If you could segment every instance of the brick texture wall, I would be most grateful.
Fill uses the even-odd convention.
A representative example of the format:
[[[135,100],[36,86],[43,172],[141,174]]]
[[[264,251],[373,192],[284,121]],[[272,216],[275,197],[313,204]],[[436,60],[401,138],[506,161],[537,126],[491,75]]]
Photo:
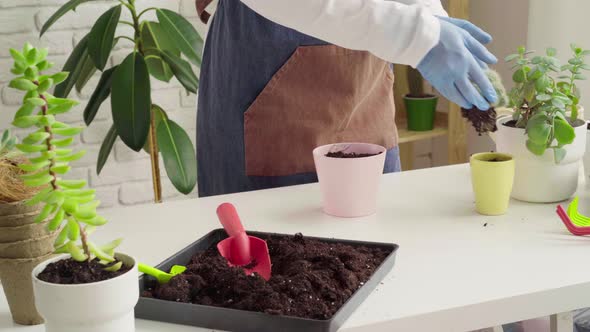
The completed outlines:
[[[20,48],[27,40],[36,46],[50,47],[50,60],[56,63],[56,70],[60,69],[74,46],[90,29],[98,16],[117,2],[96,0],[82,5],[74,12],[67,14],[39,40],[39,31],[43,23],[67,0],[0,0],[0,131],[8,128],[21,100],[21,94],[7,87],[11,75],[9,71],[12,63],[8,51],[9,47]],[[75,163],[70,178],[87,179],[90,185],[96,189],[103,208],[136,204],[148,202],[153,198],[149,156],[145,153],[136,153],[125,146],[120,140],[115,144],[113,152],[100,176],[96,176],[96,160],[100,145],[111,123],[110,102],[106,100],[102,108],[91,126],[85,130],[76,142],[76,148],[87,150],[87,155],[81,160]],[[153,80],[152,87],[153,91],[152,100],[166,110],[171,118],[185,128],[194,140],[196,123],[196,98],[193,94],[189,97],[174,78],[169,84]],[[179,12],[193,22],[203,37],[206,29],[198,20],[195,10],[194,0],[138,0],[137,4],[142,8],[155,7],[165,8]],[[83,125],[82,112],[100,76],[98,72],[81,93],[73,92],[71,97],[80,100],[80,105],[73,111],[61,117],[62,121],[75,125]],[[121,42],[112,53],[112,63],[119,63],[131,50],[131,43]],[[183,198],[176,191],[165,176],[165,172],[162,164],[164,198],[169,200]],[[129,33],[128,27],[121,27],[117,34]],[[24,132],[16,130],[15,134],[22,138]]]

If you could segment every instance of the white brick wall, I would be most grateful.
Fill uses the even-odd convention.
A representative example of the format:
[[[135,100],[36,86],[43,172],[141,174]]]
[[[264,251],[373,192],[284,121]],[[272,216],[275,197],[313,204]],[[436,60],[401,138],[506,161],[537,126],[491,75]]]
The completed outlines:
[[[7,88],[7,82],[11,79],[10,69],[12,62],[9,56],[8,47],[19,48],[27,41],[37,46],[50,47],[51,60],[57,64],[56,70],[60,69],[76,43],[87,33],[98,16],[117,1],[100,0],[81,5],[76,12],[69,13],[57,23],[39,40],[39,30],[48,17],[60,7],[67,0],[0,0],[0,131],[8,127],[22,97],[19,93]],[[96,157],[102,141],[111,123],[111,118],[109,101],[105,101],[93,124],[77,140],[76,147],[87,150],[87,155],[81,160],[75,163],[69,178],[87,179],[92,187],[96,189],[103,207],[111,207],[149,202],[153,198],[149,155],[142,153],[135,153],[119,141],[115,145],[114,150],[100,176],[96,176]],[[196,96],[188,97],[177,81],[173,80],[170,85],[160,82],[153,82],[153,101],[161,106],[168,112],[170,117],[184,127],[191,137],[195,137],[196,117]],[[198,20],[193,0],[142,0],[137,2],[142,8],[157,7],[178,11],[194,23],[198,30],[204,36],[205,28]],[[60,116],[61,120],[69,123],[83,125],[82,112],[99,78],[98,73],[80,95],[75,92],[71,95],[82,102],[75,111]],[[181,198],[166,177],[163,165],[161,165],[165,200]],[[130,52],[129,43],[120,43],[113,53],[112,63],[119,61]],[[129,32],[124,26],[120,28],[118,34]],[[13,130],[19,137],[25,133],[21,130]],[[150,13],[145,19],[154,19],[154,14]]]

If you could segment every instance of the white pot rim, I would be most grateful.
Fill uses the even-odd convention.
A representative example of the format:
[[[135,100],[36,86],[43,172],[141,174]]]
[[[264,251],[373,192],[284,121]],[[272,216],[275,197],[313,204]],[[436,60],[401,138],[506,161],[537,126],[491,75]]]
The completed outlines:
[[[497,124],[510,129],[520,130],[524,131],[526,129],[522,128],[521,128],[506,126],[506,120],[510,121],[512,120],[512,116],[508,115],[502,115],[497,118]],[[590,122],[590,120],[581,119],[577,119],[581,121],[580,125],[575,126],[571,126],[574,128],[578,128],[583,126],[587,126]]]
[[[67,254],[61,254],[58,256],[49,259],[42,262],[33,269],[32,274],[34,281],[40,284],[50,287],[62,288],[66,287],[70,287],[79,288],[105,284],[110,282],[124,277],[130,272],[135,269],[137,264],[136,260],[132,257],[128,255],[120,253],[116,253],[115,256],[117,257],[121,256],[129,259],[133,261],[133,267],[125,273],[113,278],[96,282],[81,284],[62,284],[50,283],[42,280],[37,277],[46,267],[48,265],[55,262],[66,259],[72,257]]]

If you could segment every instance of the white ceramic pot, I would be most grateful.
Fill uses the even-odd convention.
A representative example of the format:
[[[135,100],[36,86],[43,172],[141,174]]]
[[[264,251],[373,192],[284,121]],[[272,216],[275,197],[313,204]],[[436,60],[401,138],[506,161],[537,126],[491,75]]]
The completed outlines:
[[[574,194],[577,189],[579,177],[580,162],[586,150],[587,127],[585,123],[574,128],[576,137],[573,143],[564,147],[567,152],[565,159],[558,164],[555,164],[553,150],[547,150],[543,156],[536,156],[526,149],[526,137],[524,129],[508,127],[502,124],[512,119],[508,117],[500,117],[497,122],[498,130],[495,137],[497,151],[510,154],[514,157],[516,164],[514,185],[512,193],[512,197],[519,200],[536,203],[549,203],[567,200]]]
[[[586,151],[583,158],[584,169],[586,184],[590,186],[590,136],[588,133],[586,136]],[[590,126],[590,122],[588,122],[586,126]]]
[[[90,284],[72,285],[64,285],[48,283],[38,279],[37,275],[43,271],[47,265],[53,262],[68,258],[70,256],[62,255],[44,262],[35,267],[32,273],[36,307],[45,320],[46,332],[135,332],[134,308],[139,298],[138,273],[135,260],[127,255],[117,254],[117,258],[127,265],[134,265],[129,271],[122,275],[115,278]]]
[[[360,143],[337,143],[318,147],[312,152],[323,198],[323,210],[327,214],[339,217],[362,217],[376,213],[377,199],[381,177],[383,173],[386,154],[386,149],[379,145]],[[360,158],[332,158],[325,155],[331,151],[343,151],[347,153],[376,154],[372,156]]]

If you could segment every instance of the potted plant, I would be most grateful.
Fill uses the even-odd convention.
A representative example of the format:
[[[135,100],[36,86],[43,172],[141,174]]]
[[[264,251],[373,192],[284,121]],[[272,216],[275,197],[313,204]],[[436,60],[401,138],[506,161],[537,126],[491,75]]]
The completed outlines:
[[[67,80],[69,73],[61,72],[51,75],[42,74],[53,65],[45,59],[49,50],[34,48],[28,43],[22,51],[11,49],[14,65],[12,72],[17,76],[9,83],[10,87],[24,92],[23,105],[15,114],[13,126],[31,130],[27,137],[15,147],[27,156],[30,162],[19,167],[27,173],[21,176],[26,186],[42,188],[26,203],[33,206],[39,204],[42,208],[34,220],[38,223],[48,219],[47,230],[58,233],[54,243],[55,253],[63,254],[40,263],[33,269],[32,276],[36,307],[45,320],[47,332],[67,331],[71,332],[106,331],[134,332],[133,308],[138,299],[137,279],[138,275],[133,258],[114,252],[120,240],[101,246],[93,243],[89,237],[96,227],[105,224],[106,220],[95,212],[100,203],[95,200],[94,190],[86,189],[86,181],[66,180],[61,177],[70,170],[69,163],[82,157],[85,152],[72,149],[73,137],[81,132],[82,128],[70,126],[57,120],[60,114],[68,112],[78,103],[74,100],[56,97],[48,92],[53,86]]]
[[[488,215],[493,216],[505,214],[508,208],[514,179],[515,168],[513,157],[504,153],[481,153],[475,154],[470,158],[470,162],[473,190],[475,195],[476,207],[477,212],[483,215]]]
[[[508,97],[500,76],[496,71],[489,69],[485,72],[498,96],[498,100],[487,110],[483,111],[476,108],[466,109],[462,108],[461,111],[462,116],[470,123],[480,137],[483,133],[493,133],[497,131],[497,125],[496,123],[498,114],[497,109],[506,107],[508,104]]]
[[[436,109],[438,97],[424,92],[424,86],[423,79],[418,70],[410,67],[407,67],[407,77],[409,89],[409,93],[403,97],[407,113],[407,122],[408,130],[415,131],[426,131],[433,130],[434,126]]]
[[[545,55],[529,57],[532,52],[528,52],[524,47],[518,48],[518,53],[509,56],[505,59],[510,62],[515,62],[513,78],[515,85],[509,94],[510,105],[514,112],[512,117],[502,117],[498,119],[498,130],[496,138],[497,150],[510,154],[514,157],[516,165],[515,179],[512,197],[529,202],[549,203],[568,199],[577,189],[580,162],[585,152],[587,130],[585,121],[579,119],[580,94],[575,82],[586,78],[581,72],[590,68],[584,61],[589,52],[572,44],[573,57],[563,67],[556,57],[556,49],[547,48]]]
[[[381,177],[383,173],[386,154],[386,150],[383,146],[365,143],[339,143],[317,147],[313,152],[314,161],[323,198],[323,209],[325,213],[339,217],[361,217],[376,213],[377,198]]]
[[[150,77],[168,83],[174,76],[188,92],[197,94],[199,80],[190,65],[200,66],[203,41],[191,23],[180,15],[170,10],[151,7],[141,11],[134,0],[120,0],[118,5],[109,9],[98,18],[90,31],[76,46],[66,62],[63,70],[70,73],[67,79],[55,87],[54,96],[65,99],[75,87],[79,91],[83,89],[91,76],[98,70],[102,72],[101,78],[84,111],[84,121],[89,127],[103,103],[110,95],[113,124],[105,137],[99,152],[96,172],[100,174],[112,150],[115,141],[119,138],[132,150],[139,152],[143,149],[150,154],[155,203],[162,201],[159,155],[161,153],[167,173],[172,183],[179,192],[187,195],[195,188],[197,175],[195,149],[188,135],[183,128],[173,121],[151,96]],[[42,27],[41,36],[66,14],[89,0],[70,0],[55,12]],[[106,68],[112,50],[117,43],[131,43],[134,47],[130,54],[119,64]],[[128,26],[132,28],[133,35],[116,35],[119,26]],[[155,11],[158,21],[145,20],[144,14]],[[122,10],[128,10],[131,21],[121,20]]]
[[[13,320],[16,324],[27,325],[35,325],[43,323],[43,319],[38,313],[34,305],[34,300],[31,276],[31,272],[34,266],[49,257],[53,250],[53,243],[54,235],[46,229],[46,222],[36,223],[34,221],[39,211],[39,206],[28,206],[23,203],[38,192],[39,188],[26,186],[21,178],[26,172],[21,168],[26,166],[28,162],[16,148],[17,141],[7,129],[0,137],[0,277]]]

